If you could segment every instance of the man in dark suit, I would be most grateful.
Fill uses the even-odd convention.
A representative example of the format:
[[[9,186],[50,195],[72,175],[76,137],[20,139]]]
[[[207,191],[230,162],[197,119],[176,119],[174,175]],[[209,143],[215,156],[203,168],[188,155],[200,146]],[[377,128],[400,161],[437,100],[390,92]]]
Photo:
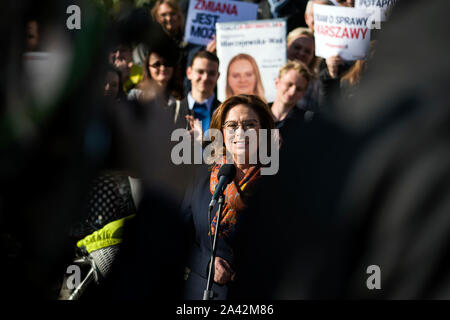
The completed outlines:
[[[173,117],[176,127],[181,128],[185,128],[189,130],[193,129],[194,123],[197,119],[201,121],[202,131],[205,132],[209,127],[213,113],[220,103],[216,98],[214,91],[219,75],[219,60],[217,56],[207,51],[199,51],[194,56],[189,66],[186,71],[187,77],[191,81],[192,87],[186,98],[182,100],[179,107],[174,109],[174,113]]]

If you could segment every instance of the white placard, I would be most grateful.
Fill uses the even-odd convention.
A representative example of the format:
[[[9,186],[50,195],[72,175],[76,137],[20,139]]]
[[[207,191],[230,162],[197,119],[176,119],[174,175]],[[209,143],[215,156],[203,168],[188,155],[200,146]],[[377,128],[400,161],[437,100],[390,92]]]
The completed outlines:
[[[314,24],[315,46],[315,54],[320,57],[327,58],[331,56],[339,55],[345,60],[356,60],[365,59],[368,55],[370,42],[369,13],[361,9],[314,4]]]
[[[393,7],[399,0],[355,0],[355,8],[363,9],[369,12],[374,21],[387,21],[390,11]]]
[[[236,88],[237,77],[242,77],[242,82],[254,80],[253,92],[244,92],[251,94],[257,94],[258,83],[261,83],[264,90],[264,97],[267,102],[272,102],[275,98],[275,89],[274,82],[278,74],[279,70],[286,62],[286,23],[285,19],[275,19],[271,20],[262,20],[232,23],[219,23],[216,25],[217,29],[217,52],[220,62],[219,70],[220,74],[218,82],[218,99],[224,101],[227,97],[227,84],[230,89],[228,95],[237,93],[231,92],[232,88]],[[248,56],[253,59],[253,66],[256,62],[257,70],[252,69],[253,75],[244,74],[245,70],[245,65],[240,67],[240,70],[235,70],[236,62],[239,60],[249,61]],[[236,61],[229,66],[229,65],[232,60]],[[256,76],[258,72],[260,77]]]
[[[185,30],[185,41],[196,44],[207,45],[212,39],[212,37],[216,32],[215,24],[221,22],[255,20],[257,17],[258,4],[237,1],[223,0],[190,0]]]

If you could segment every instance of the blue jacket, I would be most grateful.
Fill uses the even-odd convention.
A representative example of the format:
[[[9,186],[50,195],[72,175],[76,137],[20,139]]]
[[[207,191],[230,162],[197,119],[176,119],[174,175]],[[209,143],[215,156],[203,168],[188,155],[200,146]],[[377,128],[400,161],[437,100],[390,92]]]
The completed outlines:
[[[191,300],[203,299],[203,292],[206,288],[208,272],[208,267],[211,254],[211,244],[209,234],[211,220],[216,215],[217,209],[217,205],[211,214],[210,220],[208,222],[208,207],[212,195],[210,191],[210,172],[207,165],[202,165],[198,169],[191,185],[186,192],[182,207],[182,213],[184,222],[189,231],[192,248],[188,262],[188,267],[190,271],[186,282],[184,298]],[[231,241],[218,237],[216,255],[226,260],[233,268],[233,251]],[[218,295],[215,299],[227,299],[228,285],[220,285],[213,283],[213,292]]]

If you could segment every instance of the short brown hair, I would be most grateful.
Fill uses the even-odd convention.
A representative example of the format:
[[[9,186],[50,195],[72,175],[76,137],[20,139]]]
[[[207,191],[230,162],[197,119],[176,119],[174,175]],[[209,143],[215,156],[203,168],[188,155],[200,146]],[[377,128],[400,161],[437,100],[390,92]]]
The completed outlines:
[[[148,85],[146,84],[153,81],[149,69],[149,65],[150,57],[152,53],[158,54],[165,62],[170,64],[173,68],[172,76],[167,86],[167,93],[173,96],[175,99],[180,100],[183,98],[183,85],[182,74],[180,69],[175,58],[171,56],[165,56],[161,50],[150,48],[146,54],[143,71],[143,79],[138,86]]]
[[[223,127],[227,113],[234,107],[241,104],[247,106],[253,110],[258,116],[260,124],[260,129],[275,129],[275,125],[270,107],[259,97],[255,95],[241,94],[239,95],[233,96],[225,100],[217,109],[214,113],[211,120],[210,128],[220,130],[223,134]],[[223,140],[222,146],[214,145],[214,150],[213,158],[215,158],[214,162],[217,163],[218,158],[225,154],[225,144]],[[268,139],[267,143],[270,153],[271,139],[270,133],[268,134]],[[214,140],[212,137],[212,143],[214,144]]]
[[[204,50],[199,50],[201,51],[196,52],[193,57],[189,64],[190,67],[192,67],[195,60],[199,58],[204,58],[210,61],[215,62],[219,65],[219,61],[218,57],[214,54],[208,51]]]

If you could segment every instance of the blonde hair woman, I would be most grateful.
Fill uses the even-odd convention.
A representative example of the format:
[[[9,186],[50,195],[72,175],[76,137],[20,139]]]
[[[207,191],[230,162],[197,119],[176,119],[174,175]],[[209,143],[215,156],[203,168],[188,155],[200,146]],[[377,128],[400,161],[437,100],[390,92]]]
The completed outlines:
[[[232,58],[228,65],[227,73],[226,94],[226,98],[240,94],[251,94],[256,95],[265,101],[265,92],[258,67],[253,57],[247,54],[241,53]]]
[[[182,39],[184,31],[184,16],[178,1],[172,0],[158,0],[155,4],[151,11],[151,14],[154,20],[160,24],[169,36],[176,40]]]
[[[307,28],[300,27],[293,30],[288,34],[287,39],[287,54],[289,60],[298,60],[306,64],[310,70],[314,75],[318,75],[318,69],[320,64],[321,58],[315,56],[315,41],[314,34],[311,30]]]
[[[301,109],[308,111],[317,112],[319,105],[319,82],[318,77],[321,58],[315,56],[315,41],[314,34],[310,29],[301,27],[293,30],[287,35],[287,55],[289,60],[298,61],[306,64],[313,76],[313,78],[310,82],[307,90],[302,99],[298,101],[297,106]]]

